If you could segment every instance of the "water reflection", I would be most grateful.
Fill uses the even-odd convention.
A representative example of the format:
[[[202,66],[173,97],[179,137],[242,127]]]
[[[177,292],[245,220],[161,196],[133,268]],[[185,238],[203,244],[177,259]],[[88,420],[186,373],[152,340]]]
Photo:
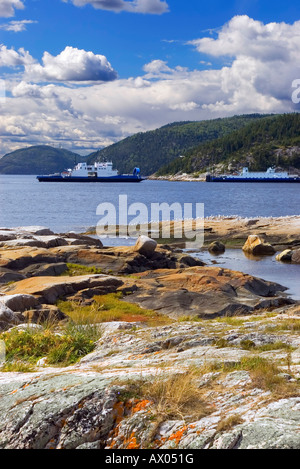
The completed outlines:
[[[192,255],[202,260],[209,265],[218,265],[229,269],[239,271],[269,281],[278,283],[288,288],[286,293],[294,299],[296,300],[300,300],[300,264],[284,263],[276,260],[276,254],[271,256],[254,256],[244,252],[242,249],[227,249],[223,254],[214,254],[210,253],[206,250],[202,250],[197,253],[189,253]]]

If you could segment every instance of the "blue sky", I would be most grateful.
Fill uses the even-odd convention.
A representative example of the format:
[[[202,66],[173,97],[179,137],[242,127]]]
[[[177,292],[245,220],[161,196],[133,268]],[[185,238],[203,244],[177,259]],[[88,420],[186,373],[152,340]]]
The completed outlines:
[[[167,60],[170,66],[180,65],[191,68],[199,67],[199,56],[192,47],[186,47],[185,42],[207,35],[209,30],[220,28],[235,15],[246,15],[266,23],[283,21],[291,23],[300,18],[299,6],[293,1],[276,1],[244,0],[236,1],[212,0],[208,1],[190,0],[168,0],[169,12],[159,15],[124,12],[116,13],[94,8],[88,4],[83,7],[74,7],[71,2],[65,3],[61,0],[25,0],[25,9],[17,10],[13,19],[2,18],[0,24],[27,19],[38,23],[26,25],[26,32],[18,33],[0,31],[0,42],[17,49],[23,47],[40,60],[45,50],[57,56],[67,45],[105,55],[123,78],[140,74],[144,64],[155,59]],[[178,41],[169,43],[164,41]]]
[[[296,109],[290,98],[293,80],[300,78],[300,13],[294,1],[225,1],[134,0],[0,0],[0,81],[6,92],[6,100],[0,98],[0,138],[2,153],[23,146],[41,143],[52,143],[83,152],[87,152],[110,144],[136,132],[150,129],[179,120],[199,120],[251,112],[289,112]]]

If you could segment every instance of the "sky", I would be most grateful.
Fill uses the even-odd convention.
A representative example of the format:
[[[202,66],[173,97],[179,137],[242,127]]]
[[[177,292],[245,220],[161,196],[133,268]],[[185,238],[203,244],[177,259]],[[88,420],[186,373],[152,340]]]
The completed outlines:
[[[86,154],[116,142],[135,133],[154,129],[175,121],[195,121],[251,113],[282,113],[299,111],[300,105],[292,101],[293,85],[300,77],[300,10],[295,1],[264,0],[212,0],[205,2],[197,0],[57,0],[0,0],[0,156],[16,149],[33,145],[47,144]]]

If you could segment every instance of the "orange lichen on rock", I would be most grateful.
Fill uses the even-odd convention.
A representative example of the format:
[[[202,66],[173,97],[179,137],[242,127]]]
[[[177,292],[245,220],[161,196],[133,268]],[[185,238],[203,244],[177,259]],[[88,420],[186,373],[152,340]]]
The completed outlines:
[[[119,424],[122,419],[124,415],[124,403],[122,402],[118,402],[114,404],[113,408],[115,416],[115,420],[116,424]]]
[[[125,444],[127,449],[139,449],[140,447],[140,446],[137,442],[137,440],[135,436],[135,432],[132,432],[132,433],[129,438],[127,442],[125,439],[124,444]]]
[[[132,410],[132,413],[135,413],[145,409],[148,405],[150,402],[151,401],[144,399],[146,400],[139,401]]]
[[[186,431],[188,428],[188,426],[184,426],[183,428],[179,430],[175,433],[169,437],[170,442],[171,441],[176,441],[174,442],[178,445],[179,444],[181,439],[183,435]]]

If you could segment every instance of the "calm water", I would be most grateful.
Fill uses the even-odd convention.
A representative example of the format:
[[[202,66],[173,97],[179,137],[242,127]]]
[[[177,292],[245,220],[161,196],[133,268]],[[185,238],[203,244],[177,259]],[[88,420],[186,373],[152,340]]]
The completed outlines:
[[[108,202],[118,206],[118,196],[124,194],[128,196],[128,203],[141,202],[149,206],[149,221],[150,219],[150,204],[166,202],[170,204],[175,202],[188,203],[205,203],[205,217],[221,215],[221,216],[264,217],[300,215],[300,185],[294,184],[229,184],[225,183],[214,184],[193,182],[145,181],[139,184],[118,183],[112,184],[91,183],[87,184],[74,183],[70,184],[54,183],[39,183],[34,176],[0,176],[0,227],[11,227],[29,225],[40,225],[47,226],[57,233],[72,230],[81,231],[91,226],[96,226],[99,219],[95,212],[99,203]]]
[[[202,260],[209,265],[213,264],[222,267],[243,272],[256,277],[262,278],[266,280],[275,282],[287,287],[289,289],[284,293],[296,300],[300,300],[300,265],[283,263],[276,261],[276,255],[263,257],[256,260],[251,260],[246,257],[241,249],[228,249],[225,253],[217,256],[212,255],[207,251],[191,254],[194,256]]]
[[[152,203],[201,203],[205,204],[205,217],[214,216],[236,216],[249,218],[258,217],[279,217],[300,215],[300,185],[288,184],[213,184],[192,182],[145,181],[139,184],[101,184],[97,183],[83,184],[39,183],[34,176],[0,176],[0,227],[11,227],[31,225],[44,225],[59,233],[73,230],[81,232],[92,226],[96,226],[100,218],[95,214],[98,204],[108,202],[118,206],[119,195],[128,195],[128,205],[137,202],[142,202],[150,208]],[[214,259],[207,253],[199,253],[200,257],[209,264],[214,260],[224,267],[237,270],[281,284],[289,288],[288,294],[300,301],[300,265],[287,265],[277,262],[274,257],[267,257],[257,261],[247,259],[240,250],[228,250],[225,254]],[[135,240],[107,240],[106,244],[133,244]]]

